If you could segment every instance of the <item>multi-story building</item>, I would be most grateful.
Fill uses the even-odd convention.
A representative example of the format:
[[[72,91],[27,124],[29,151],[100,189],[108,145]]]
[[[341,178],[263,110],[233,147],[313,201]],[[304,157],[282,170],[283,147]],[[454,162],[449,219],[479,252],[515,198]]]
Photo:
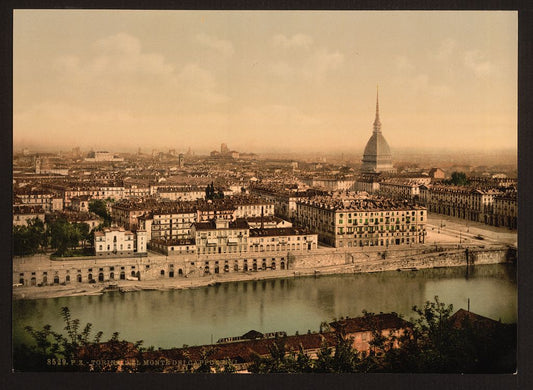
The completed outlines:
[[[111,216],[114,222],[121,226],[123,226],[127,229],[135,229],[138,224],[138,218],[148,213],[154,209],[160,206],[160,202],[151,198],[134,198],[132,199],[124,200],[114,203],[111,207]]]
[[[178,203],[176,204],[171,204],[165,207],[161,207],[157,208],[143,216],[138,218],[138,226],[146,230],[148,240],[158,239],[171,240],[178,240],[190,237],[192,224],[196,221],[197,213],[196,209],[192,203]]]
[[[505,193],[495,196],[493,204],[493,216],[489,222],[491,225],[507,227],[511,229],[517,229],[517,216],[518,212],[517,197],[517,191],[510,191]]]
[[[102,231],[95,232],[94,244],[96,256],[130,256],[136,253],[141,255],[146,253],[146,236],[144,231],[137,231],[136,234],[121,227],[112,227],[110,228],[106,228]]]
[[[380,187],[380,175],[378,174],[366,173],[357,178],[352,188],[356,191],[371,193],[375,193],[379,191]]]
[[[318,238],[321,242],[336,247],[377,246],[402,245],[408,244],[425,243],[425,226],[427,219],[427,212],[425,208],[416,205],[380,198],[338,199],[327,197],[318,197],[297,202],[297,225],[305,227],[318,234]]]
[[[311,190],[301,191],[289,190],[282,188],[276,188],[272,186],[262,185],[256,185],[251,188],[252,193],[261,197],[274,205],[275,215],[286,220],[293,221],[296,213],[296,201],[303,199],[307,199],[313,196],[325,194],[325,191]]]
[[[317,249],[318,239],[317,234],[313,234],[306,229],[290,227],[286,228],[266,228],[250,229],[249,234],[249,252],[281,252],[296,251],[298,252]]]
[[[88,212],[89,210],[89,203],[91,198],[87,195],[80,195],[82,196],[73,197],[71,200],[71,204],[70,206],[72,210],[80,212]]]
[[[198,187],[158,187],[155,195],[162,199],[172,200],[187,201],[192,201],[205,198],[205,189]]]
[[[419,180],[407,178],[393,178],[384,180],[379,183],[379,194],[389,198],[400,199],[406,199],[411,200],[418,199],[420,192],[420,185],[424,184],[428,184],[429,178],[425,183],[421,183]]]
[[[29,220],[38,219],[45,223],[45,211],[41,206],[19,205],[13,205],[13,226],[26,226]]]
[[[24,190],[18,190],[14,192],[14,203],[19,204],[31,206],[39,206],[43,208],[45,212],[59,211],[63,209],[63,201],[61,197],[56,193],[52,191],[22,189]]]
[[[244,253],[248,251],[248,246],[249,226],[247,222],[243,220],[232,221],[222,218],[203,222],[197,222],[193,224],[191,233],[194,238],[198,254]]]
[[[124,161],[124,159],[107,151],[93,151],[95,152],[90,152],[88,155],[85,159],[86,162],[120,162]]]
[[[496,196],[503,192],[493,188],[483,189],[467,186],[438,185],[420,186],[420,202],[427,207],[428,211],[455,217],[488,224],[493,224],[493,204]]]

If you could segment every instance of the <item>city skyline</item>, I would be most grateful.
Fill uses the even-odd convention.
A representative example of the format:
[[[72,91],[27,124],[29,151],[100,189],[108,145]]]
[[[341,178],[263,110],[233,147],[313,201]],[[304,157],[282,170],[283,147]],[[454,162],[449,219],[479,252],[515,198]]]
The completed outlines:
[[[76,146],[88,149],[130,150],[158,148],[192,149],[205,153],[224,142],[235,150],[258,152],[332,152],[361,153],[372,132],[376,87],[379,83],[382,130],[394,154],[396,149],[517,150],[517,13],[496,11],[462,12],[275,12],[16,10],[14,14],[14,147],[69,149]],[[60,31],[70,31],[66,38]]]

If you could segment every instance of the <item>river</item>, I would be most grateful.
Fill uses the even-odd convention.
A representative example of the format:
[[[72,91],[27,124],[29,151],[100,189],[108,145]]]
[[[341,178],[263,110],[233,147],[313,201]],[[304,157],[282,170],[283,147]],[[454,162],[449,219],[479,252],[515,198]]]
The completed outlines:
[[[296,332],[318,331],[320,323],[344,316],[356,317],[362,315],[363,310],[376,313],[393,311],[404,315],[406,319],[413,317],[412,305],[421,305],[438,295],[440,301],[454,306],[454,310],[467,307],[468,298],[473,312],[506,322],[517,322],[517,299],[516,266],[498,264],[471,267],[468,273],[466,267],[431,269],[408,272],[387,272],[367,274],[321,276],[259,281],[238,282],[187,290],[153,291],[142,291],[127,293],[112,292],[99,296],[85,296],[32,300],[13,300],[13,335],[15,344],[29,339],[23,328],[27,325],[39,328],[49,323],[54,331],[62,331],[64,326],[60,313],[62,307],[69,306],[73,318],[80,318],[81,328],[88,322],[92,323],[93,335],[100,330],[104,332],[103,340],[109,339],[114,331],[118,331],[121,338],[131,341],[144,340],[144,345],[164,348],[206,344],[224,337],[239,336],[252,329],[262,332],[285,331],[290,335]]]

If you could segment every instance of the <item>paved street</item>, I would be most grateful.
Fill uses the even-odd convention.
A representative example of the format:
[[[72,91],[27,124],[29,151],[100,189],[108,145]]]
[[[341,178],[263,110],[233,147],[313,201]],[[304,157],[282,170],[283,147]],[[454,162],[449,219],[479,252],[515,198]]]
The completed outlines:
[[[484,224],[451,217],[438,214],[429,213],[428,217],[426,243],[460,243],[476,243],[482,244],[485,242],[489,244],[502,243],[517,246],[517,231],[506,228],[490,226]]]

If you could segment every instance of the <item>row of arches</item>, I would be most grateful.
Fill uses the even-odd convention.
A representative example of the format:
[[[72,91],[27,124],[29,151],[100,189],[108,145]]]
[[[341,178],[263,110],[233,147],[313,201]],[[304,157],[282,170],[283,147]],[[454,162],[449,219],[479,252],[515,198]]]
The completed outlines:
[[[233,265],[233,272],[238,272],[242,270],[242,272],[255,271],[261,270],[266,271],[267,269],[274,270],[278,269],[285,270],[286,268],[286,263],[284,258],[278,261],[275,259],[270,260],[264,259],[260,261],[256,259],[253,259],[250,265],[247,259],[243,260],[242,269],[239,265],[239,263],[236,259]],[[218,274],[223,272],[226,273],[230,272],[231,268],[227,262],[222,266],[217,263],[215,263],[214,267],[210,267],[208,263],[204,267],[204,274],[211,274],[211,268],[214,274]]]

